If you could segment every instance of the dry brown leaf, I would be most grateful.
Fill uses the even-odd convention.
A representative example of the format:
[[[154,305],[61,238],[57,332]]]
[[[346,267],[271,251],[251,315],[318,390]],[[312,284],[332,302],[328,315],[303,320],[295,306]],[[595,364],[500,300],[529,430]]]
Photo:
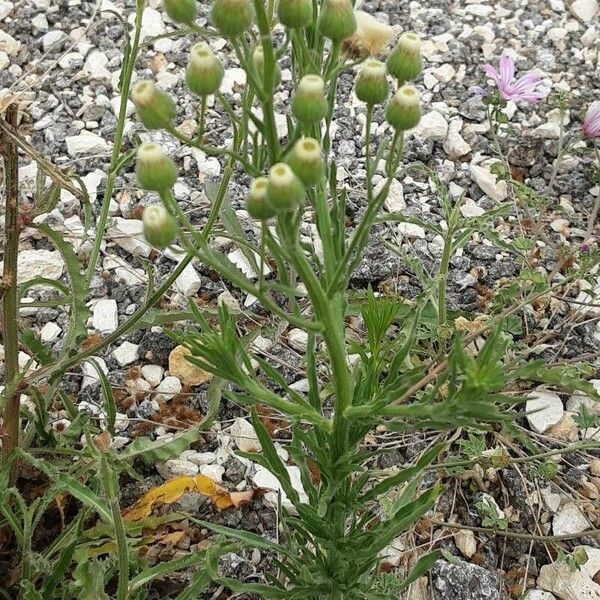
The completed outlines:
[[[173,546],[178,544],[186,535],[186,531],[175,531],[170,533],[169,533],[162,536],[158,539],[159,543],[166,545],[171,545]]]
[[[124,512],[123,516],[126,521],[137,521],[149,516],[156,505],[171,504],[176,503],[185,493],[199,493],[208,497],[217,509],[222,510],[237,506],[247,498],[233,495],[209,478],[203,475],[194,476],[180,476],[166,482],[162,485],[151,489],[132,507]]]

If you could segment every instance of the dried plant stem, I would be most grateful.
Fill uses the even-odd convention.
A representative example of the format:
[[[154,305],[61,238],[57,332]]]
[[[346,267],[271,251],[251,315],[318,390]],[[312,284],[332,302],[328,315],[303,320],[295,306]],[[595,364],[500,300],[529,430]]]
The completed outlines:
[[[18,310],[17,287],[17,270],[19,235],[18,214],[19,209],[18,194],[18,147],[11,138],[5,138],[4,155],[6,202],[4,258],[2,283],[3,301],[3,340],[5,355],[5,380],[7,384],[5,409],[3,414],[4,426],[4,434],[2,438],[2,462],[7,460],[19,443],[20,423],[20,393],[14,384],[19,376],[17,325]],[[12,104],[7,111],[7,121],[13,127],[17,125],[17,104]],[[12,484],[16,474],[14,463],[9,474]]]

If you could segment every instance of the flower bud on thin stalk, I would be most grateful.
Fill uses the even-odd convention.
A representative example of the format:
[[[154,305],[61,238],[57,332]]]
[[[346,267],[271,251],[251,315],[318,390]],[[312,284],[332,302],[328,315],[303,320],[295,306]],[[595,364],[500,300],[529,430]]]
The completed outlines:
[[[351,0],[325,0],[322,6],[318,24],[319,29],[322,35],[330,39],[334,42],[341,42],[354,34],[357,28],[357,23]]]
[[[387,60],[387,64],[388,72],[398,80],[400,84],[415,80],[420,74],[422,70],[421,43],[416,34],[412,33],[405,33],[400,38],[396,47],[389,56]]]
[[[169,191],[177,181],[178,175],[177,167],[172,159],[166,155],[158,145],[153,143],[144,143],[139,148],[137,153],[136,172],[138,182],[141,188],[162,194]]]
[[[197,17],[197,7],[196,0],[163,0],[163,5],[167,14],[175,23],[179,23],[191,25],[194,23]]]
[[[386,76],[387,72],[385,64],[380,61],[373,59],[369,59],[364,64],[360,71],[356,81],[355,91],[358,99],[370,106],[383,103],[388,98],[389,92],[389,85]]]
[[[295,117],[304,125],[312,125],[317,123],[326,117],[329,108],[325,92],[325,82],[319,75],[311,74],[303,77],[299,82],[297,91],[292,100],[292,110]]]
[[[275,211],[269,203],[268,196],[268,186],[269,180],[265,177],[260,177],[253,180],[250,186],[246,207],[249,214],[252,218],[262,221],[265,221],[275,216]]]
[[[301,181],[292,170],[290,166],[285,163],[279,163],[270,168],[267,188],[268,202],[275,211],[281,212],[294,210],[300,205],[304,197],[305,190]]]
[[[214,25],[225,38],[237,38],[250,28],[254,20],[254,9],[251,0],[215,0],[212,9],[212,20]]]
[[[176,108],[174,103],[166,93],[156,87],[153,81],[149,80],[144,80],[139,82],[133,87],[132,94],[132,99],[136,107],[140,120],[147,129],[159,129],[171,127],[170,126],[176,112]]]
[[[175,220],[162,204],[157,204],[145,208],[142,218],[144,235],[147,241],[153,246],[162,250],[172,244],[178,233],[178,227]]]
[[[257,46],[253,52],[252,59],[253,65],[257,72],[261,81],[264,82],[265,76],[264,68],[265,69],[264,51],[262,46]],[[274,87],[277,87],[281,82],[281,70],[278,64],[275,62],[274,68],[275,70],[273,82]]]
[[[396,93],[389,102],[386,111],[386,117],[388,122],[398,131],[404,131],[415,127],[419,122],[421,118],[421,105],[418,91],[412,85],[403,85]]]
[[[286,161],[296,175],[302,182],[307,187],[311,186],[322,180],[325,174],[325,163],[322,154],[320,144],[316,139],[305,137],[297,142],[287,157]]]
[[[278,7],[278,18],[282,25],[290,29],[307,27],[312,23],[313,17],[313,5],[312,0],[280,0]]]
[[[217,93],[221,84],[224,74],[224,68],[220,61],[213,53],[208,45],[204,42],[200,42],[191,47],[190,60],[185,75],[187,84],[190,90],[195,94],[202,97]]]

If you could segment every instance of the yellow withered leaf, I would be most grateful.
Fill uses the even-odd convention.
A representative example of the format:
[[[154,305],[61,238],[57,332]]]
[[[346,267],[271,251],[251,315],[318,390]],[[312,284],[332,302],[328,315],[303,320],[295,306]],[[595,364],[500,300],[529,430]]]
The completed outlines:
[[[171,504],[178,501],[185,493],[199,493],[207,496],[216,507],[221,510],[238,506],[244,501],[248,501],[252,498],[245,493],[233,495],[209,478],[203,475],[182,476],[169,480],[162,485],[151,489],[134,505],[123,513],[124,520],[132,522],[148,517],[156,505]]]

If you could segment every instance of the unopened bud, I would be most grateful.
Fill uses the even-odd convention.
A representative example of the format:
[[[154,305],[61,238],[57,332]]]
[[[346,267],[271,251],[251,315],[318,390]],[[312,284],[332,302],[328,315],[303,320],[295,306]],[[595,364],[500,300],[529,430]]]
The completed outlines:
[[[177,168],[173,160],[165,154],[157,144],[151,143],[144,143],[139,148],[137,153],[136,172],[138,182],[141,188],[161,193],[171,189],[177,180],[178,176]]]
[[[410,129],[414,127],[419,123],[421,116],[421,105],[418,91],[412,85],[403,85],[396,93],[389,102],[386,111],[386,115],[387,121],[391,124],[394,129],[402,131]]]
[[[214,25],[224,37],[233,38],[238,37],[250,28],[254,20],[254,9],[251,0],[214,0],[212,11],[212,20]]]
[[[325,0],[322,6],[318,24],[319,29],[322,35],[336,42],[340,42],[354,34],[357,28],[357,23],[351,0]]]
[[[327,115],[328,109],[328,104],[325,93],[325,82],[319,75],[311,74],[303,77],[299,82],[297,91],[292,100],[292,109],[293,113],[300,122],[304,124],[314,124],[319,122]]]
[[[389,56],[387,60],[387,65],[389,73],[397,79],[401,84],[405,82],[415,80],[420,74],[422,70],[421,43],[416,34],[412,33],[405,33],[400,37],[396,47]]]
[[[377,104],[383,103],[388,98],[389,92],[389,85],[386,76],[387,70],[385,64],[380,61],[373,59],[369,59],[364,64],[360,71],[356,81],[355,91],[358,99],[371,106]]]
[[[176,221],[163,205],[157,204],[145,208],[142,218],[144,235],[146,240],[153,246],[160,249],[163,249],[172,244],[177,235],[178,229]]]
[[[325,169],[325,165],[321,150],[321,146],[317,140],[309,137],[304,137],[295,144],[292,150],[286,158],[287,163],[305,186],[311,186],[315,184],[324,177]]]
[[[253,65],[256,70],[259,74],[262,81],[265,77],[265,66],[264,51],[262,46],[257,46],[254,50],[252,57]],[[274,65],[275,73],[273,82],[275,87],[279,85],[281,81],[281,70],[278,64],[275,61]]]
[[[269,203],[268,196],[268,186],[269,180],[265,177],[260,177],[253,180],[250,186],[250,188],[246,206],[248,212],[252,218],[263,221],[267,220],[275,216],[275,211]]]
[[[149,80],[144,80],[139,82],[133,87],[132,94],[132,99],[136,107],[139,118],[146,128],[151,129],[160,129],[169,127],[176,112],[175,104],[165,92],[157,88],[153,81]]]
[[[293,210],[302,202],[304,195],[304,188],[300,180],[286,163],[278,163],[270,169],[269,174],[267,191],[269,203],[274,210],[279,211],[288,211]]]
[[[224,69],[220,61],[213,53],[207,43],[201,42],[194,45],[191,49],[190,60],[185,75],[187,84],[189,88],[194,94],[203,97],[216,93],[218,91],[224,75]]]
[[[168,15],[174,23],[193,24],[197,17],[197,7],[196,0],[163,0],[163,6]]]
[[[278,17],[281,24],[288,28],[301,28],[309,26],[312,22],[313,18],[313,7],[312,0],[280,0],[278,7]]]

